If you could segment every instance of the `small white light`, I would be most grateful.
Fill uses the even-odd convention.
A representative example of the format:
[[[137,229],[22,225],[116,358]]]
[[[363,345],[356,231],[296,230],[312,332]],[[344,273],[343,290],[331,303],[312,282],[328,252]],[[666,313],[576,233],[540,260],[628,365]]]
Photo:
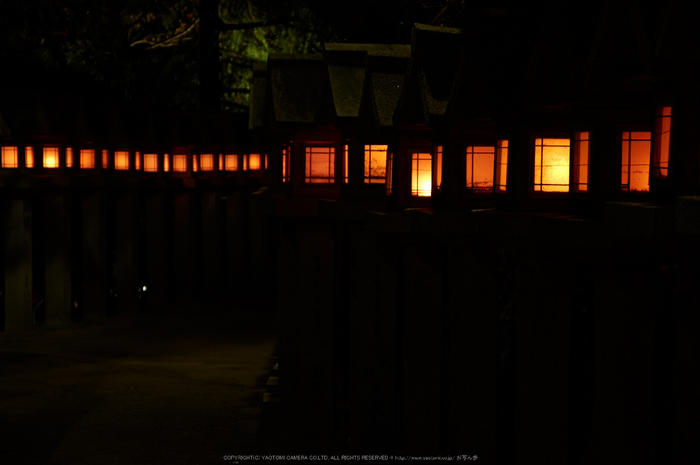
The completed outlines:
[[[143,286],[142,290],[145,291],[147,290],[147,286]]]

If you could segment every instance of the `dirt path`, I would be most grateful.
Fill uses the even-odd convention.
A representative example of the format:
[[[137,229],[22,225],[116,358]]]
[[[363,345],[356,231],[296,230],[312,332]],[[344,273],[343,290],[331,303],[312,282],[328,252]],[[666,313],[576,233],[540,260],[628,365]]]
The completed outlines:
[[[251,311],[234,316],[219,313],[205,318],[183,315],[177,317],[110,320],[59,330],[41,330],[21,336],[0,335],[0,464],[223,464],[223,456],[250,452],[250,443],[260,424],[264,384],[272,366],[276,339],[271,322]]]

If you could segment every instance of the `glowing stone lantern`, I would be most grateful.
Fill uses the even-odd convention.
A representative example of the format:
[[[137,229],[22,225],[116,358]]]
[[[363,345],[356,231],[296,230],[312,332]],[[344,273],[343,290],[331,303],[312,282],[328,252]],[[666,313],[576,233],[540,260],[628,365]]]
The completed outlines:
[[[25,149],[25,164],[26,168],[34,168],[34,148],[31,146],[27,146]]]
[[[224,163],[225,161],[225,170],[228,171],[238,171],[238,155],[236,154],[227,154],[226,153]]]
[[[212,154],[200,154],[200,165],[201,171],[213,171],[214,169],[214,155]]]
[[[187,168],[187,156],[183,154],[173,154],[172,161],[173,168],[173,172],[186,172]]]
[[[644,192],[649,192],[649,171],[651,151],[651,131],[638,131],[634,132],[622,132],[622,154],[621,187],[623,191]]]
[[[43,147],[43,168],[59,168],[59,147]]]
[[[588,192],[590,155],[589,132],[576,132],[574,138],[573,180],[572,184],[574,192]]]
[[[260,154],[252,153],[248,155],[248,169],[251,170],[260,170],[261,168],[261,158]]]
[[[335,148],[328,146],[305,146],[305,171],[304,182],[309,183],[323,183],[330,184],[335,182]]]
[[[95,169],[95,149],[81,149],[80,152],[80,161],[79,161],[81,169]]]
[[[364,182],[372,184],[386,182],[386,163],[388,147],[387,145],[364,145]]]
[[[109,150],[105,149],[103,149],[102,152],[102,167],[103,169],[107,169],[109,166]]]
[[[144,172],[158,172],[158,158],[157,154],[153,153],[147,153],[143,155],[144,167]]]
[[[18,147],[14,146],[3,146],[1,150],[1,164],[2,168],[18,168]]]
[[[74,163],[74,153],[72,148],[68,146],[65,150],[65,166],[68,168],[72,168]]]
[[[198,159],[197,155],[192,155],[192,171],[195,172],[199,172]]]
[[[534,185],[535,192],[569,192],[570,157],[570,139],[546,138],[537,138],[535,142]]]
[[[657,178],[666,178],[668,174],[669,159],[670,151],[671,127],[671,121],[672,107],[668,106],[662,106],[657,109],[655,133],[654,134],[653,175]]]
[[[411,187],[411,195],[420,197],[431,196],[432,186],[432,153],[412,152]]]
[[[495,152],[495,148],[490,146],[468,146],[466,149],[466,187],[475,192],[491,192],[493,187]]]
[[[140,171],[142,163],[141,162],[141,154],[138,150],[136,153],[135,151],[135,170]]]
[[[441,190],[442,182],[442,174],[443,152],[443,146],[436,146],[434,149],[434,165],[433,169],[434,175],[434,179],[433,183],[437,191]]]
[[[163,158],[163,171],[166,172],[170,172],[170,155],[166,153]]]
[[[129,170],[129,155],[128,151],[114,151],[114,166],[115,170]]]
[[[505,193],[507,190],[507,172],[508,160],[509,140],[498,140],[496,147],[495,158],[494,191],[498,193]]]

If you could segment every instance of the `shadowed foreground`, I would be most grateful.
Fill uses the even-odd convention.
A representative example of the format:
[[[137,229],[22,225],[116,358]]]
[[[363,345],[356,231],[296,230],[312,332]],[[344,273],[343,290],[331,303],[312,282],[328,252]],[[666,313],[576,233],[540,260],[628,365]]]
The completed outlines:
[[[265,453],[267,439],[257,436],[262,420],[262,398],[274,359],[276,339],[272,318],[260,312],[249,310],[236,314],[200,310],[198,317],[192,312],[156,317],[110,319],[56,330],[46,328],[22,335],[0,335],[0,464],[195,464],[226,463],[222,456],[246,453]]]

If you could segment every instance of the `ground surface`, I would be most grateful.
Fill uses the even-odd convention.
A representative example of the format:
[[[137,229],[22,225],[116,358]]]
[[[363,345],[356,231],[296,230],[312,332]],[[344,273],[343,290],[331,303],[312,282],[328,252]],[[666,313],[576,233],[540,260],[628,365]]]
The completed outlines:
[[[261,428],[262,396],[273,365],[276,340],[272,318],[256,311],[235,312],[208,309],[204,314],[190,310],[166,317],[117,318],[60,329],[43,329],[20,335],[0,335],[0,464],[120,464],[223,464],[225,455],[265,453],[268,427]]]

